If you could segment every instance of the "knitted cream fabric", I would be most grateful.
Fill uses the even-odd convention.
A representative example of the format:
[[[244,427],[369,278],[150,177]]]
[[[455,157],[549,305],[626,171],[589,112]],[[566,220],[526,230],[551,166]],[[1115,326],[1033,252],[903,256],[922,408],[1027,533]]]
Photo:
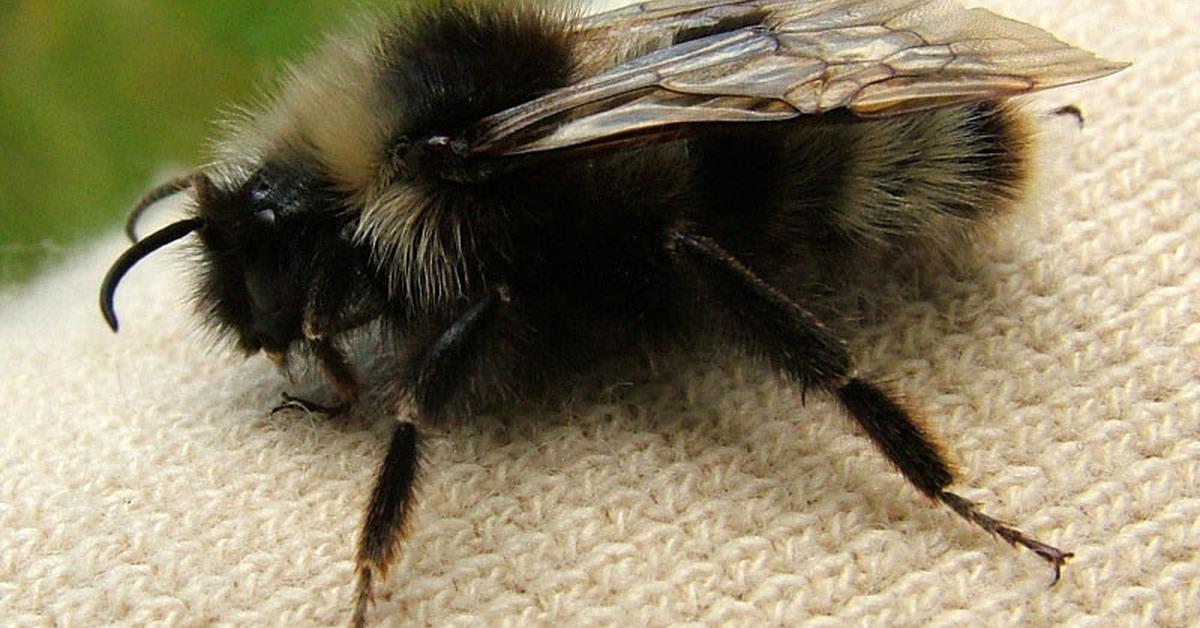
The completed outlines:
[[[862,370],[889,380],[926,414],[960,464],[960,492],[1041,539],[1075,553],[1058,585],[1050,589],[1051,570],[1029,551],[1011,549],[917,495],[828,400],[812,394],[803,408],[798,390],[732,357],[698,359],[562,407],[501,411],[451,423],[430,435],[421,497],[405,551],[380,591],[373,617],[385,625],[958,625],[967,624],[1182,625],[1200,618],[1200,385],[1196,380],[1200,343],[1200,212],[1197,207],[1200,164],[1200,3],[1182,0],[1063,1],[997,0],[986,5],[1049,29],[1068,40],[1136,65],[1119,76],[1045,96],[1036,107],[1079,103],[1089,115],[1082,132],[1068,118],[1047,119],[1049,185],[985,252],[978,278],[948,281],[852,337]],[[180,256],[157,255],[132,273],[117,296],[124,326],[114,338],[94,306],[99,277],[124,244],[114,233],[39,280],[0,299],[0,625],[318,625],[344,622],[352,592],[352,552],[367,491],[391,429],[381,413],[342,421],[267,411],[284,391],[320,391],[316,379],[289,385],[261,355],[246,361],[208,343],[187,306]]]

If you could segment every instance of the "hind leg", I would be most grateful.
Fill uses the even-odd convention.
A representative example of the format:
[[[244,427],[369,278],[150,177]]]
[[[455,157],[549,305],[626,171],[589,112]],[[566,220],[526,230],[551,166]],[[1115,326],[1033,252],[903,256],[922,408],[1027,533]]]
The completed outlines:
[[[677,232],[672,236],[677,257],[692,268],[719,308],[723,309],[738,323],[737,338],[751,352],[767,360],[804,387],[817,386],[830,392],[850,417],[856,421],[885,456],[915,488],[927,496],[941,502],[963,518],[1012,544],[1025,546],[1053,566],[1055,583],[1059,579],[1061,566],[1073,555],[1041,542],[979,511],[973,503],[945,489],[955,480],[947,460],[927,429],[919,424],[912,413],[874,383],[857,377],[843,342],[831,334],[814,316],[760,279],[714,241],[705,237]]]

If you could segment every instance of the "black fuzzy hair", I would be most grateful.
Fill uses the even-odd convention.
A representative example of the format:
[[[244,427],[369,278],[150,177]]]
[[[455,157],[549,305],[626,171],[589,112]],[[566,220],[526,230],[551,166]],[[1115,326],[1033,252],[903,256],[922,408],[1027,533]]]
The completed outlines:
[[[528,2],[506,5],[488,2],[447,1],[411,6],[382,33],[383,89],[405,105],[406,135],[419,136],[454,132],[488,115],[530,100],[548,91],[568,85],[576,68],[567,13],[563,8],[552,8]]]

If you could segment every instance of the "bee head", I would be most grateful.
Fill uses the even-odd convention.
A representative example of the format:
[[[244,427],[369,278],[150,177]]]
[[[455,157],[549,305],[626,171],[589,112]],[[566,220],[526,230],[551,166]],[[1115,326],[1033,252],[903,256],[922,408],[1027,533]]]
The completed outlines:
[[[301,325],[313,252],[305,241],[313,227],[309,222],[316,213],[308,180],[290,171],[264,165],[238,186],[226,189],[203,177],[194,185],[197,212],[206,222],[198,234],[202,244],[201,282],[198,296],[201,306],[217,324],[235,332],[239,346],[249,354],[260,349],[272,354],[284,353],[292,342],[303,337]]]
[[[347,305],[348,290],[334,287],[362,283],[362,271],[354,265],[360,255],[344,235],[352,230],[332,199],[300,170],[266,164],[245,177],[216,179],[200,172],[192,177],[193,215],[160,230],[135,243],[113,264],[101,288],[101,310],[115,332],[118,326],[112,299],[118,283],[129,268],[152,252],[195,231],[199,238],[199,283],[196,299],[202,312],[215,327],[231,333],[240,349],[249,355],[261,350],[273,356],[285,355],[295,342],[306,339],[306,320],[334,320]]]

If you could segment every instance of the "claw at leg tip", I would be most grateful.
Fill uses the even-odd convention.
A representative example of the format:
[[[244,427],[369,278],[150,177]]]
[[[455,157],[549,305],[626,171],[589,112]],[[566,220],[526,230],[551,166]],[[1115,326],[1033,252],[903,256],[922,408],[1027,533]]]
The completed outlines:
[[[1060,581],[1061,577],[1062,568],[1066,563],[1068,559],[1072,558],[1074,554],[1070,552],[1062,552],[1055,549],[1055,553],[1049,555],[1045,554],[1041,554],[1044,559],[1051,563],[1054,570],[1054,576],[1049,588],[1053,588]]]

